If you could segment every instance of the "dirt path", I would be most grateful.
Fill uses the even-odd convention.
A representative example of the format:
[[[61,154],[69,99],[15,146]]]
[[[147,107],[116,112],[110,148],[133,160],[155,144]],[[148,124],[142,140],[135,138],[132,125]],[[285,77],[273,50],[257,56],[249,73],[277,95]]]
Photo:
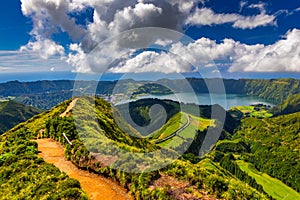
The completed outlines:
[[[65,112],[60,115],[60,117],[64,117],[68,116],[69,112],[72,110],[76,103],[78,99],[79,98],[75,98],[69,105],[65,111]]]
[[[46,162],[54,164],[57,167],[62,171],[66,173],[71,177],[79,181],[83,189],[88,195],[90,199],[97,200],[130,200],[132,199],[129,194],[126,193],[126,190],[114,182],[110,180],[89,172],[79,169],[69,161],[66,160],[64,156],[64,148],[60,144],[55,141],[51,139],[39,139],[35,141],[37,141],[38,145],[38,150],[42,153],[38,153]]]

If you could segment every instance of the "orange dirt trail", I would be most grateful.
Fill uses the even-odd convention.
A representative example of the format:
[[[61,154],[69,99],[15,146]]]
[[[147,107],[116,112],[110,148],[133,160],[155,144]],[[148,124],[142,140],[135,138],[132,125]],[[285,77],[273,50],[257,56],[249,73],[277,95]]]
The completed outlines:
[[[130,200],[133,198],[128,194],[127,194],[125,189],[120,186],[116,183],[108,179],[86,171],[79,169],[69,161],[66,160],[64,156],[64,149],[62,145],[55,141],[51,139],[39,139],[35,141],[37,141],[38,145],[39,154],[46,162],[51,163],[67,174],[72,178],[77,179],[80,183],[83,189],[88,195],[89,198],[95,200]]]

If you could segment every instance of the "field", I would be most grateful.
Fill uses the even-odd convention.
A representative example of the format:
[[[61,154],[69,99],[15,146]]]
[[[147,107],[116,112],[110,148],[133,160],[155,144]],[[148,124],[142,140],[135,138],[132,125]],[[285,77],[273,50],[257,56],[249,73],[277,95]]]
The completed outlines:
[[[266,174],[261,172],[257,171],[252,164],[245,162],[241,160],[236,161],[236,162],[243,171],[247,172],[249,176],[254,177],[258,184],[259,184],[263,186],[264,191],[274,198],[276,199],[280,199],[291,200],[300,199],[300,194],[277,179],[273,178]]]

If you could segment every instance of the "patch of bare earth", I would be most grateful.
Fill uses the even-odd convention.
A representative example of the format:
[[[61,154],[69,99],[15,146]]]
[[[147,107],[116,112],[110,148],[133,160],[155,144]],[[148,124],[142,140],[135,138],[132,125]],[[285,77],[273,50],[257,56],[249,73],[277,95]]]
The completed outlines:
[[[118,157],[116,156],[110,156],[104,155],[97,153],[91,153],[94,158],[95,158],[94,161],[95,162],[99,162],[101,166],[105,167],[106,166],[110,166],[118,160]]]
[[[153,190],[157,188],[167,188],[167,192],[173,199],[180,200],[201,200],[199,199],[208,200],[218,200],[214,196],[210,195],[206,192],[201,190],[199,190],[188,182],[179,180],[176,178],[165,174],[161,174],[161,177],[153,182],[152,183],[148,189]]]
[[[133,198],[128,194],[127,194],[125,189],[120,186],[115,182],[111,180],[87,171],[82,170],[78,169],[75,165],[73,165],[71,161],[67,161],[64,156],[64,149],[62,145],[55,141],[51,139],[39,139],[35,141],[39,144],[38,145],[39,155],[48,163],[52,163],[62,171],[69,175],[71,177],[79,181],[83,189],[88,195],[89,198],[93,200],[130,200]]]

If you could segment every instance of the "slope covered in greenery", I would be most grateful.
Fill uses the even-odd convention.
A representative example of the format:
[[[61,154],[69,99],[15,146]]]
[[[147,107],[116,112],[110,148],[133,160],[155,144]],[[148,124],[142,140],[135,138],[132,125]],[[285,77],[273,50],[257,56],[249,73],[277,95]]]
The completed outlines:
[[[72,97],[72,91],[59,91],[57,92],[50,92],[35,94],[28,94],[19,96],[14,100],[16,101],[26,105],[29,105],[38,108],[46,110],[48,110],[60,103]]]
[[[249,176],[254,178],[258,184],[262,186],[263,190],[271,196],[276,199],[291,199],[291,200],[300,198],[300,194],[277,179],[272,177],[265,173],[260,172],[251,164],[241,160],[236,161],[236,162],[241,169],[242,171],[246,172]]]
[[[219,141],[215,148],[215,159],[226,169],[237,175],[241,180],[245,180],[249,176],[253,178],[263,186],[265,192],[277,199],[282,195],[292,194],[286,199],[294,199],[295,195],[298,192],[297,198],[299,198],[300,184],[300,164],[299,160],[300,150],[299,148],[300,144],[299,136],[300,132],[300,112],[297,113],[270,118],[266,118],[262,119],[253,117],[247,117],[243,119],[239,128],[228,140]],[[268,175],[281,181],[288,186],[281,187],[281,194],[275,194],[273,190],[270,190],[275,181],[267,181],[266,175]],[[262,184],[261,177],[258,177],[257,172],[262,172],[266,174],[264,184]],[[253,170],[249,170],[245,165],[241,165],[241,163],[249,163],[249,165],[253,166]],[[247,176],[241,174],[241,170],[247,173]],[[248,178],[250,185],[254,181]],[[292,192],[288,192],[291,190],[295,190]]]
[[[65,113],[66,109],[73,100],[69,100],[57,106],[51,110],[36,116],[28,121],[17,126],[1,136],[1,159],[5,161],[1,163],[1,178],[1,185],[10,188],[19,183],[19,193],[7,193],[4,189],[0,190],[0,196],[6,195],[9,198],[21,198],[20,195],[33,195],[32,188],[40,188],[40,182],[48,186],[40,194],[39,198],[48,197],[57,197],[54,195],[66,195],[58,197],[69,199],[71,194],[74,199],[85,198],[85,196],[77,183],[71,184],[63,185],[65,179],[51,178],[57,174],[60,178],[62,176],[54,171],[58,169],[53,167],[52,175],[38,176],[33,173],[39,173],[39,167],[50,166],[37,157],[36,153],[36,143],[31,141],[35,137],[49,137],[54,139],[64,145],[66,158],[70,160],[77,166],[111,178],[119,183],[138,199],[180,199],[188,196],[191,199],[197,199],[201,198],[212,199],[216,197],[227,199],[267,199],[266,195],[254,188],[241,181],[216,162],[209,156],[203,159],[198,158],[189,153],[185,155],[171,165],[152,172],[134,173],[125,172],[113,168],[111,164],[122,165],[125,170],[129,168],[136,169],[142,167],[137,161],[133,160],[131,153],[136,152],[150,152],[161,148],[145,138],[139,138],[139,135],[132,136],[125,133],[117,124],[113,117],[114,108],[102,99],[83,98],[78,100],[76,104],[78,108]],[[20,165],[24,162],[35,162],[35,157],[41,164],[37,166],[33,164],[35,168],[34,172],[25,167],[13,168],[18,171],[12,176],[5,175],[5,170],[7,165]],[[128,152],[122,159],[126,161],[126,166],[118,160],[117,151],[111,148],[112,144]],[[14,152],[15,147],[23,143],[19,141],[29,142],[24,151],[24,155],[18,151]],[[15,178],[26,174],[25,179],[17,183]],[[11,153],[19,156],[7,161],[8,154],[12,154]],[[86,119],[91,123],[85,124],[80,124],[82,119]],[[168,155],[174,155],[172,149],[166,149]],[[71,147],[62,133],[66,135],[72,143]],[[63,187],[67,187],[63,190],[69,192],[66,194],[61,192]],[[86,134],[82,135],[82,130],[87,130]],[[74,120],[78,120],[78,116],[80,120],[75,125]],[[95,136],[99,138],[96,141],[99,144],[95,144]],[[25,182],[27,179],[36,181]],[[97,123],[99,123],[101,128],[97,128]],[[95,159],[98,155],[102,159]],[[163,161],[170,158],[161,158]],[[14,148],[7,148],[4,146],[10,146]],[[45,180],[39,180],[38,178],[45,178]],[[15,140],[18,136],[20,140]],[[109,163],[105,162],[109,158]],[[99,149],[97,146],[104,147]],[[28,188],[23,191],[22,188]],[[130,125],[127,129],[131,129]],[[91,149],[94,145],[95,149]]]
[[[1,134],[7,131],[12,128],[16,125],[27,120],[37,114],[41,112],[42,110],[29,106],[26,106],[22,104],[18,103],[14,101],[8,101],[4,102],[0,102],[0,134]]]
[[[50,112],[41,114],[27,122],[23,123],[6,133],[0,136],[0,193],[1,199],[87,199],[86,195],[82,190],[78,181],[70,178],[64,173],[60,172],[55,166],[47,163],[36,154],[38,154],[37,143],[33,140],[39,132],[39,128],[44,127],[44,121],[50,116],[57,112],[57,109]]]
[[[292,114],[290,113],[300,112],[300,94],[296,94],[289,97],[282,103],[273,108],[272,111],[274,114],[275,115]]]
[[[247,79],[245,83],[245,93],[248,95],[252,95],[256,96],[276,102],[282,102],[292,95],[300,93],[300,80],[294,79],[279,79],[263,80]]]
[[[213,92],[217,93],[224,92],[219,85],[222,81],[224,85],[225,92],[228,94],[241,94],[245,95],[256,96],[272,101],[277,102],[283,102],[285,99],[294,94],[300,93],[300,80],[294,79],[272,79],[268,80],[264,79],[241,79],[237,80],[231,79],[222,79],[224,80],[216,79],[206,79],[192,78],[188,78],[185,80],[160,80],[157,82],[166,85],[171,85],[176,92],[183,92],[190,91],[188,88],[191,86],[196,93],[208,93]],[[208,86],[212,86],[211,91],[209,90]]]

